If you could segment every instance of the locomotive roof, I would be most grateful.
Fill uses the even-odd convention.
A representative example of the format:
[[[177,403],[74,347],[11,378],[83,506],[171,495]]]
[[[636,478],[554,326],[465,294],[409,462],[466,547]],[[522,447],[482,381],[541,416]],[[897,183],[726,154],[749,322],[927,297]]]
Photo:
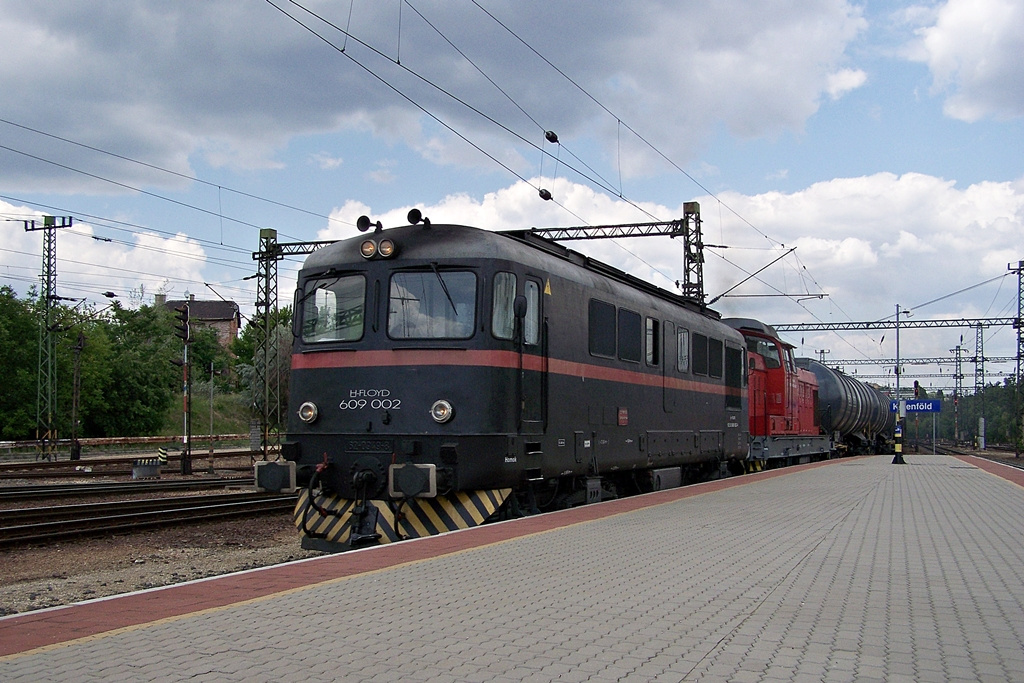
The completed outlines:
[[[720,319],[720,314],[694,300],[661,288],[609,265],[534,234],[527,230],[498,232],[456,224],[432,224],[428,227],[416,225],[397,227],[344,239],[317,250],[308,256],[301,271],[307,276],[351,263],[365,264],[359,250],[364,240],[389,238],[397,244],[397,259],[405,260],[493,259],[519,263],[547,271],[560,271],[564,275],[569,275],[572,266],[615,280],[632,288],[691,309],[713,319]],[[561,269],[554,267],[558,262],[566,265]]]
[[[768,336],[778,340],[782,341],[777,332],[772,326],[757,320],[748,318],[727,318],[722,321],[737,330],[748,330]]]

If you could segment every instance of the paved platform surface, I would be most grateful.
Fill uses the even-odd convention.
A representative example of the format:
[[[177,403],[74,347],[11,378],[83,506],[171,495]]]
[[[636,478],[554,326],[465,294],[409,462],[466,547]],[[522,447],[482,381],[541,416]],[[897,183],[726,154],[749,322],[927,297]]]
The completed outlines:
[[[1024,472],[974,459],[910,454],[904,466],[891,465],[891,456],[840,460],[757,474],[368,550],[0,619],[0,681],[606,681],[1024,681],[1024,543]]]

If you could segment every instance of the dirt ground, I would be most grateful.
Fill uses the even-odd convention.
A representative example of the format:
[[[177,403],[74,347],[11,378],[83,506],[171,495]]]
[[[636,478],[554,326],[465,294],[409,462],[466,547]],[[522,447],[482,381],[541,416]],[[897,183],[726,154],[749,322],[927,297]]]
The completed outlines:
[[[88,539],[57,542],[47,545],[0,549],[0,616],[50,607],[280,563],[322,554],[301,549],[299,534],[291,522],[290,513],[280,513],[256,518],[223,521]]]

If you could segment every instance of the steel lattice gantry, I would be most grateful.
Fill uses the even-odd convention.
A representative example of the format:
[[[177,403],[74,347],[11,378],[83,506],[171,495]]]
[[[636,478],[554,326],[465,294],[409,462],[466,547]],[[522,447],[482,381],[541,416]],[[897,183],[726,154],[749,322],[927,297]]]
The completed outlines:
[[[821,363],[833,367],[858,366],[894,366],[897,362],[895,358],[863,359],[826,359]],[[901,358],[898,362],[902,365],[937,365],[950,364],[956,362],[949,358],[943,357],[919,357],[917,358]],[[985,357],[986,362],[1003,363],[1014,361],[1015,357]]]
[[[671,221],[557,228],[532,228],[528,232],[552,241],[562,241],[604,239],[650,236],[682,237],[684,248],[683,279],[678,282],[682,295],[703,304],[705,299],[703,276],[703,266],[704,260],[701,227],[700,208],[698,202],[684,202],[683,207],[683,218]]]
[[[780,324],[772,325],[777,332],[821,331],[855,331],[885,329],[894,329],[898,326],[894,320],[881,320],[868,322],[814,323]],[[1017,318],[961,319],[942,320],[900,320],[899,325],[900,329],[926,328],[945,328],[989,326],[999,326],[1014,325]]]
[[[286,243],[277,243],[277,231],[273,229],[260,229],[260,250],[251,255],[258,265],[257,299],[255,305],[255,316],[257,335],[254,352],[254,384],[253,388],[254,408],[260,419],[261,447],[263,459],[267,459],[270,449],[279,446],[280,432],[282,425],[280,392],[282,371],[277,330],[279,323],[278,290],[278,262],[286,256],[308,254],[334,241]]]
[[[1020,264],[1017,269],[1009,268],[1018,272],[1018,316],[1014,318],[962,319],[936,320],[901,320],[898,324],[893,320],[883,320],[867,322],[815,323],[781,324],[772,326],[779,332],[818,331],[855,331],[879,329],[932,328],[968,327],[976,329],[976,346],[974,358],[969,359],[975,363],[975,393],[980,394],[982,402],[985,372],[984,364],[986,360],[983,349],[983,333],[985,328],[993,326],[1012,326],[1018,330],[1017,375],[1016,385],[1020,385],[1020,373],[1022,350],[1021,329],[1021,298],[1024,294],[1024,287],[1020,282]],[[957,385],[954,395],[955,410],[959,398],[962,394],[962,382],[960,346],[955,349],[957,353],[955,374]],[[984,416],[984,403],[980,412]]]

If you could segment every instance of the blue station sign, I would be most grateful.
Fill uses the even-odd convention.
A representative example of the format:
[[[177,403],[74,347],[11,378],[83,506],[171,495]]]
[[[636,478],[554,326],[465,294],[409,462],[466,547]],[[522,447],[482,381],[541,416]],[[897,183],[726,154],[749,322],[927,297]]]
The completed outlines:
[[[916,412],[941,412],[941,400],[936,399],[922,400],[915,399],[905,401],[905,408],[907,413]],[[898,412],[899,408],[897,400],[890,400],[890,412]]]

